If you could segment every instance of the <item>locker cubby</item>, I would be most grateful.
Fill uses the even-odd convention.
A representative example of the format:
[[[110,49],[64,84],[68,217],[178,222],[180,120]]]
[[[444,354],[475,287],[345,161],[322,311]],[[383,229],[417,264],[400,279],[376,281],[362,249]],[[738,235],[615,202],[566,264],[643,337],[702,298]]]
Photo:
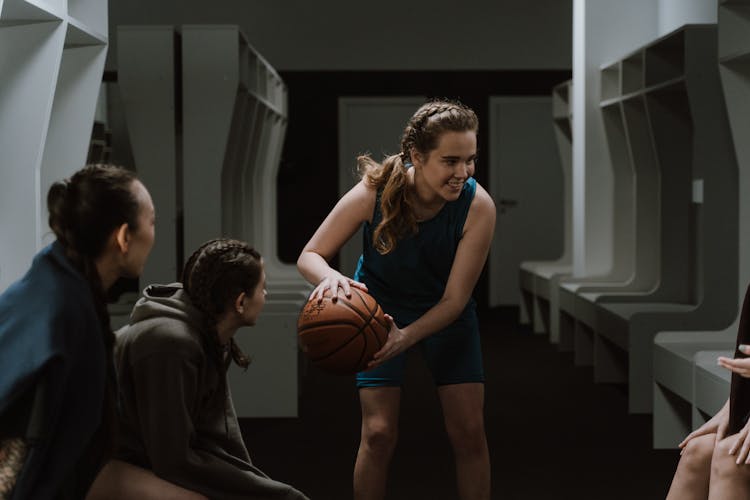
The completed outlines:
[[[628,149],[628,136],[624,118],[622,102],[615,102],[602,108],[602,115],[607,143],[610,149],[610,156],[612,161],[613,179],[616,188],[613,192],[613,202],[617,209],[613,217],[615,243],[614,248],[612,276],[613,281],[622,281],[630,279],[634,271],[633,256],[636,239],[634,235],[635,227],[633,221],[635,209],[634,182],[633,166]]]
[[[119,26],[118,31],[118,75],[138,173],[148,178],[148,185],[161,186],[153,195],[161,213],[182,214],[181,228],[174,229],[175,218],[161,216],[157,222],[158,241],[149,259],[149,281],[173,280],[169,274],[176,268],[175,248],[182,247],[186,255],[207,240],[222,235],[248,241],[264,256],[268,294],[264,313],[252,335],[238,334],[238,342],[245,351],[257,355],[252,378],[230,369],[229,376],[239,417],[297,417],[297,395],[298,351],[296,347],[296,317],[310,289],[293,265],[282,264],[277,256],[277,180],[280,154],[286,127],[286,87],[276,72],[248,42],[236,25],[188,25],[180,26]],[[182,97],[174,109],[178,86]],[[172,74],[175,67],[182,67],[181,74]],[[175,131],[182,130],[181,141]]]
[[[651,86],[659,84],[684,77],[685,69],[685,32],[681,29],[664,37],[653,44],[645,47],[644,64],[644,77],[646,86]]]
[[[735,290],[720,285],[719,275],[726,281],[733,281],[733,253],[716,229],[725,222],[731,226],[736,217],[731,185],[736,167],[728,139],[728,123],[717,71],[718,37],[716,25],[686,25],[644,46],[602,69],[602,80],[612,77],[608,73],[620,63],[621,97],[609,97],[603,93],[600,105],[615,176],[613,220],[619,231],[634,235],[635,274],[616,288],[608,284],[580,286],[574,293],[575,322],[594,327],[595,346],[602,336],[612,345],[628,351],[628,366],[606,366],[606,362],[594,361],[595,378],[614,371],[627,373],[630,411],[647,413],[652,407],[651,361],[653,339],[659,330],[677,329],[721,327],[734,313]],[[693,199],[694,180],[700,180],[704,188],[704,201],[701,205]],[[617,107],[621,106],[627,148],[623,147]],[[632,165],[630,179],[620,175],[629,159]]]
[[[67,0],[69,17],[71,22],[75,22],[76,24],[85,28],[87,32],[101,36],[107,33],[108,19],[108,15],[107,2],[100,0]]]
[[[531,322],[534,332],[549,332],[551,342],[559,344],[561,350],[570,350],[561,331],[560,315],[554,313],[558,310],[559,286],[560,280],[572,273],[572,204],[572,111],[573,83],[569,80],[554,87],[552,92],[553,104],[553,127],[559,152],[562,170],[564,210],[563,221],[564,246],[562,255],[556,261],[522,261],[519,273],[519,280],[521,292],[520,315],[522,322]]]
[[[646,95],[623,102],[623,113],[627,134],[633,181],[633,218],[635,241],[633,245],[634,257],[634,276],[627,289],[642,292],[652,290],[659,284],[661,265],[659,257],[661,245],[658,219],[653,215],[660,212],[659,202],[662,198],[660,166],[657,159],[647,104]]]
[[[692,229],[693,239],[702,245],[691,252],[695,270],[690,286],[696,291],[691,300],[707,303],[726,319],[722,323],[707,325],[704,331],[684,331],[662,332],[655,339],[654,362],[654,447],[675,447],[677,433],[699,427],[706,421],[705,413],[713,414],[716,410],[717,394],[724,402],[729,391],[729,377],[710,387],[705,385],[706,360],[715,360],[720,350],[726,350],[724,355],[732,356],[745,289],[750,281],[750,234],[746,229],[750,223],[750,200],[744,187],[750,182],[750,150],[747,139],[750,128],[750,55],[750,28],[747,17],[749,0],[721,0],[719,4],[717,48],[707,47],[706,54],[718,53],[720,88],[715,90],[715,76],[707,64],[694,72],[703,78],[691,78],[690,57],[687,66],[688,99],[661,100],[665,110],[660,115],[676,115],[679,122],[692,119],[694,152],[691,167],[694,186],[700,186],[700,197],[695,197],[689,210],[695,223]],[[690,91],[691,83],[702,92]],[[682,130],[683,137],[689,137],[690,131]],[[724,123],[723,113],[727,115],[728,127]]]
[[[40,22],[57,21],[61,21],[65,19],[64,10],[64,3],[61,1],[47,4],[42,2],[30,0],[4,0],[4,2],[0,2],[0,26],[18,24],[26,24]]]
[[[750,6],[750,1],[744,1],[742,2],[727,2],[720,5],[718,13],[719,22],[722,28],[719,32],[719,46],[720,60],[723,61],[731,58],[740,57],[750,54]]]
[[[600,88],[600,100],[605,101],[619,97],[621,95],[620,88],[620,61],[605,67],[601,70]]]
[[[68,176],[85,164],[93,122],[98,91],[102,77],[107,40],[107,2],[94,1],[90,4],[63,0],[5,0],[0,3],[0,118],[3,181],[0,185],[0,226],[6,234],[13,234],[12,243],[0,243],[0,292],[21,276],[28,267],[34,254],[53,238],[47,223],[46,193],[51,182]]]
[[[639,91],[644,87],[644,55],[642,51],[638,51],[632,55],[622,60],[621,66],[622,90],[623,95]]]

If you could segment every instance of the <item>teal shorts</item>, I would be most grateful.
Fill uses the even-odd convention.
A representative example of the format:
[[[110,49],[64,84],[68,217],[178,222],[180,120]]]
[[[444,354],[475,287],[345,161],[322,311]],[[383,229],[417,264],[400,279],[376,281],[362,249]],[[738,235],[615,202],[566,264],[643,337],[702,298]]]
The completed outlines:
[[[419,349],[431,372],[434,381],[437,386],[464,383],[484,383],[484,375],[479,330],[476,314],[469,314],[462,317],[445,329],[427,337],[413,347]],[[372,370],[356,373],[357,388],[372,387],[402,387],[407,352],[398,355]],[[400,329],[404,327],[396,321]]]

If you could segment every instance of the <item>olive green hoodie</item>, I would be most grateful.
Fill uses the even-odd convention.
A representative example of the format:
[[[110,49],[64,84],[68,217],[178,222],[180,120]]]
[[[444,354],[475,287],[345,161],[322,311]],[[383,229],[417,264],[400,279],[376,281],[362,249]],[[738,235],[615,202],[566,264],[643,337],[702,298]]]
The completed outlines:
[[[214,364],[207,356],[200,337],[201,313],[191,305],[189,298],[178,282],[167,286],[155,285],[148,287],[134,308],[129,325],[118,330],[115,357],[120,393],[121,422],[117,456],[123,460],[154,471],[161,478],[212,498],[220,499],[299,500],[307,497],[290,486],[271,479],[253,465],[245,448],[228,388],[224,391]]]

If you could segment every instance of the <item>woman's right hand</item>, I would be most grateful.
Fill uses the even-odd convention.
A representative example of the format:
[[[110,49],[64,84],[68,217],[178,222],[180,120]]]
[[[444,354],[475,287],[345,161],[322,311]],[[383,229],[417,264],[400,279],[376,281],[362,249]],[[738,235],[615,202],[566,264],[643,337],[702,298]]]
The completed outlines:
[[[354,280],[345,276],[336,270],[330,269],[330,271],[326,274],[313,291],[310,296],[310,300],[315,299],[322,300],[326,293],[330,291],[333,301],[337,300],[339,288],[343,289],[344,295],[351,298],[351,286],[367,292],[368,290],[365,284]]]
[[[728,424],[729,410],[729,402],[728,399],[724,406],[709,420],[700,427],[692,432],[679,444],[679,448],[684,449],[690,440],[694,438],[702,435],[715,433],[717,435],[716,439],[718,441],[724,438]]]

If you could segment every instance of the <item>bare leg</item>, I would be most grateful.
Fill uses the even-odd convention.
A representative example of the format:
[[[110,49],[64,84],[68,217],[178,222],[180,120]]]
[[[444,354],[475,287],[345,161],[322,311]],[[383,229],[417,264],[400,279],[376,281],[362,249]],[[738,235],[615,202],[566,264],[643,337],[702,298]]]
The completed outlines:
[[[729,450],[737,438],[736,434],[723,439],[715,445],[712,461],[710,480],[710,489],[708,497],[711,500],[736,499],[750,499],[750,465],[744,464],[736,465],[737,454],[729,456]]]
[[[490,500],[490,461],[484,425],[483,407],[484,403],[484,383],[467,383],[441,386],[438,391],[444,414],[446,429],[455,454],[457,479],[459,496],[463,500]]]
[[[160,478],[150,471],[118,460],[110,460],[100,471],[86,496],[86,500],[208,500],[205,496],[183,488]]]
[[[399,387],[372,387],[359,390],[362,413],[362,422],[361,439],[354,471],[354,500],[379,500],[384,498],[387,477],[390,460],[397,441],[398,429],[398,419],[400,407],[400,397],[401,391]]]
[[[683,449],[670,489],[667,496],[667,500],[704,500],[708,497],[709,489],[709,481],[711,473],[711,460],[716,441],[716,434],[711,433],[692,438]]]

